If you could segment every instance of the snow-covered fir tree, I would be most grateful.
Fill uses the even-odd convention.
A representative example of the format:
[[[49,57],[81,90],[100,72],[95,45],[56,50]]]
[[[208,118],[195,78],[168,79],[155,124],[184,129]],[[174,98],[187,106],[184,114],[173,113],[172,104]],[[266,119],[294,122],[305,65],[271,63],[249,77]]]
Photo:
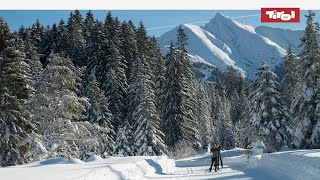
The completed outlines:
[[[264,60],[262,66],[257,70],[256,74],[256,78],[251,85],[250,97],[250,109],[249,114],[250,124],[254,127],[255,131],[252,138],[256,138],[262,141],[266,146],[266,151],[271,152],[279,150],[284,145],[288,144],[289,136],[290,132],[289,125],[291,123],[291,119],[287,107],[284,105],[283,100],[278,90],[278,84],[276,81],[277,75],[272,72]]]
[[[81,14],[79,10],[75,10],[75,11],[71,13],[66,26],[67,33],[66,46],[68,55],[71,57],[76,67],[77,66],[82,66],[86,65],[83,52],[85,44],[85,40],[83,36],[83,31],[84,27]]]
[[[286,93],[282,95],[290,102],[294,99],[293,92],[294,94],[294,89],[295,89],[298,82],[299,74],[299,67],[298,69],[299,60],[292,50],[290,44],[286,52],[287,53],[283,59],[283,65],[285,73],[284,79],[282,79],[281,86],[282,91],[280,92],[284,93]]]
[[[59,156],[64,157],[78,157],[79,153],[77,131],[77,125],[73,122],[84,120],[85,118],[84,113],[89,105],[86,99],[78,97],[75,92],[77,86],[76,82],[78,77],[76,77],[75,68],[70,59],[61,57],[59,54],[53,54],[50,58],[50,62],[46,67],[43,72],[40,80],[37,84],[36,89],[37,91],[29,103],[30,110],[33,115],[32,120],[39,123],[39,127],[37,129],[37,133],[42,136],[42,144],[48,153],[47,155],[42,155],[40,156],[53,157]]]
[[[195,116],[195,106],[196,108],[195,91],[194,74],[190,68],[190,63],[188,57],[187,52],[185,48],[187,38],[183,32],[183,30],[180,30],[180,36],[178,36],[179,48],[178,50],[171,42],[170,48],[165,65],[166,70],[165,75],[166,82],[163,88],[163,98],[162,102],[164,103],[163,117],[162,128],[165,135],[166,133],[165,141],[168,146],[174,146],[174,144],[181,140],[184,140],[191,144],[196,145],[198,141],[197,120]]]
[[[121,127],[120,125],[116,138],[115,149],[114,154],[120,156],[133,156],[135,151],[135,147],[133,145],[133,134],[131,130],[132,129],[128,121],[126,119],[124,123]]]
[[[0,166],[7,166],[21,164],[27,162],[25,158],[25,154],[28,148],[28,141],[26,140],[29,134],[35,130],[36,126],[30,119],[26,119],[23,113],[22,108],[23,104],[29,99],[33,91],[30,78],[30,71],[29,67],[25,61],[24,47],[19,38],[12,38],[9,34],[9,29],[6,23],[0,18],[0,42],[1,46],[0,53],[0,77],[1,81],[0,102]]]
[[[198,120],[198,131],[202,133],[199,133],[199,139],[201,147],[204,149],[212,142],[213,130],[213,125],[211,117],[213,94],[212,87],[209,83],[205,82],[201,82],[197,83],[196,95],[197,99],[197,109],[196,109]]]
[[[86,97],[88,97],[91,106],[90,106],[88,111],[87,120],[88,121],[93,124],[98,124],[101,128],[105,128],[108,133],[106,134],[107,136],[105,139],[103,145],[101,141],[101,145],[105,146],[103,154],[112,155],[112,154],[114,150],[114,144],[115,134],[114,129],[112,125],[112,115],[107,103],[106,98],[99,88],[99,85],[94,74],[91,74],[91,79],[86,91]]]
[[[34,87],[36,82],[40,79],[40,75],[42,71],[42,66],[40,60],[39,54],[37,53],[35,45],[32,42],[31,31],[28,29],[23,28],[19,30],[19,36],[24,42],[26,58],[25,61],[30,67],[31,75],[31,81]]]
[[[320,78],[320,54],[319,35],[319,31],[314,23],[315,12],[309,11],[309,14],[305,16],[307,18],[306,22],[307,24],[303,38],[301,40],[301,44],[302,50],[299,55],[300,60],[299,67],[299,76],[298,83],[295,90],[294,96],[295,98],[292,103],[291,109],[295,119],[294,120],[296,125],[294,134],[295,138],[295,145],[300,148],[320,148],[320,118],[319,114],[320,100],[319,92],[320,92],[319,86]]]
[[[103,42],[102,52],[99,56],[100,62],[97,68],[97,73],[96,75],[99,82],[100,82],[101,88],[105,93],[110,109],[113,115],[113,125],[115,129],[115,132],[117,132],[117,128],[123,123],[126,116],[126,106],[127,88],[126,65],[126,61],[123,56],[121,50],[122,45],[121,40],[121,28],[120,23],[117,18],[113,18],[110,12],[109,12],[106,18],[104,28],[106,37],[105,42]]]
[[[181,70],[180,74],[182,86],[181,92],[181,106],[183,123],[181,124],[182,126],[184,139],[191,142],[195,144],[198,140],[198,132],[196,128],[197,126],[197,119],[195,114],[196,112],[195,108],[197,103],[195,97],[195,77],[186,48],[188,44],[187,42],[188,38],[185,33],[183,28],[180,27],[178,30],[178,37],[177,58],[181,66]]]
[[[35,23],[32,25],[31,30],[32,43],[34,44],[37,49],[37,51],[40,51],[40,47],[41,43],[44,33],[44,28],[40,23],[38,19],[37,19]]]
[[[135,154],[138,155],[157,155],[166,154],[166,147],[163,140],[164,135],[160,129],[160,119],[156,107],[155,90],[155,86],[152,78],[154,75],[150,67],[151,66],[146,59],[149,57],[138,49],[136,56],[132,63],[131,76],[130,74],[129,96],[130,104],[132,112],[128,113],[132,116],[130,118],[133,126]]]
[[[241,114],[245,109],[245,103],[242,103],[247,100],[247,96],[248,92],[247,83],[235,69],[231,67],[228,67],[225,73],[225,76],[223,82],[225,86],[225,91],[227,99],[231,102],[231,109],[230,111],[231,121],[234,125],[235,124],[239,122],[240,118],[239,114]]]
[[[123,55],[126,61],[127,69],[126,76],[128,77],[130,76],[131,64],[135,56],[137,46],[136,31],[132,21],[128,21],[130,22],[123,22],[121,26],[122,32],[122,49]]]
[[[212,141],[215,144],[219,144],[223,146],[224,148],[229,149],[235,147],[235,135],[230,113],[231,109],[231,102],[227,100],[225,89],[225,87],[219,82],[215,85],[214,90],[214,95],[213,99],[211,116],[213,123],[213,129],[214,129]]]
[[[169,53],[166,58],[167,58],[165,66],[166,68],[165,76],[166,82],[163,87],[163,91],[164,95],[162,101],[164,104],[163,120],[161,126],[163,131],[165,135],[165,141],[166,145],[170,146],[174,146],[177,142],[183,139],[181,126],[182,124],[182,111],[180,106],[182,97],[181,96],[182,86],[181,88],[180,71],[180,65],[177,59],[176,49],[172,42],[171,44]]]

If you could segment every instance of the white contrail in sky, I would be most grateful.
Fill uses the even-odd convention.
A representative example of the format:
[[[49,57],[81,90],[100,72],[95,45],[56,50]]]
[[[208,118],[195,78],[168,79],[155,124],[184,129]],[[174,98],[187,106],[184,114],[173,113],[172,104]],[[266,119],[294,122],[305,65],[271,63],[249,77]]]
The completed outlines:
[[[172,25],[164,26],[156,27],[148,28],[145,30],[151,30],[162,29],[175,27],[181,24],[175,24],[177,25]],[[245,18],[249,17],[260,16],[260,14],[256,14],[252,15],[248,15],[242,16],[233,17],[230,19],[238,19]],[[198,21],[194,22],[184,23],[182,24],[193,24],[206,23],[210,21],[208,20],[206,21]]]
[[[239,19],[249,17],[260,16],[260,14],[255,14],[253,15],[248,15],[242,16],[234,17],[231,19]]]

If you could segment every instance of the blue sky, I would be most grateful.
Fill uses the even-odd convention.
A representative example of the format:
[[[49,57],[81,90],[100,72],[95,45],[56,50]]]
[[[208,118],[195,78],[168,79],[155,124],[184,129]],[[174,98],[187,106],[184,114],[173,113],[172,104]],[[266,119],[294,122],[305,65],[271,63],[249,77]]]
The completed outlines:
[[[238,21],[247,24],[255,26],[263,25],[267,26],[284,28],[296,30],[299,29],[304,29],[305,25],[305,19],[303,15],[307,13],[307,11],[301,11],[302,14],[300,23],[260,23],[260,10],[181,10],[115,10],[110,12],[112,12],[113,16],[117,16],[121,21],[126,20],[132,20],[136,25],[142,20],[147,28],[149,35],[159,36],[172,29],[176,26],[183,23],[191,23],[199,25],[204,25],[219,12],[229,17],[234,18]],[[38,19],[43,25],[51,25],[55,22],[58,23],[62,17],[62,19],[67,20],[71,11],[67,10],[19,10],[15,11],[11,10],[0,10],[0,16],[4,18],[9,25],[11,30],[17,30],[21,25],[30,26]],[[93,11],[95,18],[103,21],[108,11],[100,10],[98,11]],[[320,11],[316,10],[316,21],[320,21]],[[83,10],[81,12],[84,18],[87,11]]]

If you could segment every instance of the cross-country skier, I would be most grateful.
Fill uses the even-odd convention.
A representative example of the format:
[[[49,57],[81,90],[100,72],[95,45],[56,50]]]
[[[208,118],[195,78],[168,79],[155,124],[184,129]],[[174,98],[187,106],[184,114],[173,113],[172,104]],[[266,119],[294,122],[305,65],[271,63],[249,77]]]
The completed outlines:
[[[218,157],[217,162],[218,166],[217,164],[218,168],[219,171],[219,166],[220,164],[223,169],[222,155],[221,157],[222,144],[221,146],[221,143],[218,147]]]
[[[218,152],[218,147],[216,146],[212,146],[210,150],[211,156],[211,165],[209,169],[209,172],[211,172],[212,168],[213,164],[215,168],[215,172],[217,172],[217,168]]]

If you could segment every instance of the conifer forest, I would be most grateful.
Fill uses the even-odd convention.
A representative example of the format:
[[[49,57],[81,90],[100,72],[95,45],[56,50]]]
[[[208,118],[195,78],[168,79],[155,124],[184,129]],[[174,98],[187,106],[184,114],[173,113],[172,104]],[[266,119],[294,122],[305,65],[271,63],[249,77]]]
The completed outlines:
[[[311,149],[320,148],[320,24],[314,21],[315,12],[309,11],[305,26],[304,35],[300,43],[301,52],[297,53],[289,46],[280,66],[273,70],[264,59],[252,59],[261,63],[252,79],[241,76],[237,70],[231,67],[224,70],[216,70],[211,80],[204,80],[197,76],[194,68],[197,64],[191,62],[187,50],[188,38],[182,27],[177,30],[177,43],[172,42],[168,48],[168,53],[163,53],[156,38],[149,36],[142,21],[137,26],[130,21],[121,22],[109,12],[104,21],[95,20],[94,14],[89,10],[85,17],[76,9],[70,16],[66,22],[62,20],[57,24],[46,26],[37,21],[30,27],[22,27],[12,32],[5,21],[0,17],[0,166],[12,166],[55,157],[86,159],[94,154],[104,157],[111,156],[150,156],[167,155],[171,157],[179,157],[195,150],[205,149],[212,144],[222,144],[225,149],[230,149],[235,147],[250,148],[258,144],[264,147],[264,152],[274,152],[286,147],[301,149]]]

